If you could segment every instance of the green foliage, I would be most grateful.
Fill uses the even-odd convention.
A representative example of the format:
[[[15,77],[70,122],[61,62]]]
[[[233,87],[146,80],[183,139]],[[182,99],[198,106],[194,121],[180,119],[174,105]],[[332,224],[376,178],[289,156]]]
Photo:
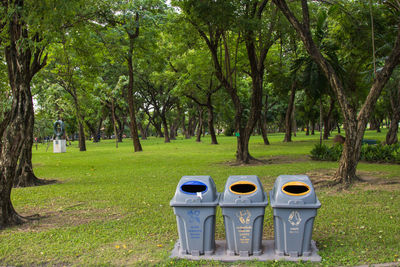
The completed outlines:
[[[361,151],[360,160],[369,162],[386,163],[400,163],[400,144],[388,145],[384,145],[380,144],[374,145],[370,145],[366,144],[362,146]],[[340,158],[343,149],[343,145],[337,144],[331,147],[324,144],[320,145],[316,144],[310,153],[313,160],[326,161],[338,161]]]
[[[400,144],[388,145],[376,144],[378,145],[364,145],[362,146],[360,159],[365,161],[372,162],[379,162],[392,163],[397,162],[395,163],[400,163],[400,156],[399,158],[400,152]]]
[[[316,144],[310,153],[313,160],[328,161],[338,161],[342,153],[343,148],[342,145],[338,144],[332,147],[330,147],[324,144]]]

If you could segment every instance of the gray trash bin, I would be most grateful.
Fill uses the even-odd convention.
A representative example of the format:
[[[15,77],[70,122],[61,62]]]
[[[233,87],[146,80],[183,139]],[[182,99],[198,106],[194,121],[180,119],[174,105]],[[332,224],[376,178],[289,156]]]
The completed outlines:
[[[282,256],[285,255],[293,257],[306,256],[311,256],[311,241],[314,219],[317,214],[317,210],[321,205],[316,195],[312,184],[307,175],[280,175],[276,180],[272,191],[270,191],[270,204],[273,209],[274,223],[275,254]]]
[[[218,195],[213,179],[209,176],[183,176],[177,186],[175,194],[170,203],[174,210],[177,220],[177,224],[179,236],[179,254],[190,254],[194,256],[198,256],[202,254],[211,255],[215,249],[215,214],[218,203]]]
[[[230,176],[227,180],[224,192],[220,198],[219,204],[222,209],[222,214],[224,218],[227,246],[227,254],[244,256],[255,255],[261,255],[262,249],[263,219],[264,221],[265,208],[268,204],[268,200],[267,195],[264,191],[261,182],[257,176]]]

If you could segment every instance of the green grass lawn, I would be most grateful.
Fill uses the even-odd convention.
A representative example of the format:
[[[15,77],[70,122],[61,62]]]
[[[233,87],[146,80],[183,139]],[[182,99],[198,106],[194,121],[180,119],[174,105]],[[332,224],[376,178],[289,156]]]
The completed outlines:
[[[223,191],[226,178],[231,175],[250,174],[259,176],[266,191],[270,191],[276,178],[279,174],[302,174],[331,173],[337,168],[337,163],[311,161],[308,157],[309,152],[318,140],[318,136],[307,136],[299,132],[292,143],[283,143],[283,134],[273,134],[269,135],[271,146],[264,146],[261,137],[252,137],[250,148],[252,155],[258,158],[269,159],[269,164],[245,166],[233,166],[236,143],[236,138],[219,136],[217,146],[210,145],[210,138],[203,138],[201,143],[196,143],[194,139],[186,140],[181,138],[166,145],[162,139],[152,138],[142,142],[144,152],[134,154],[131,140],[126,140],[116,149],[113,140],[102,141],[97,144],[87,142],[87,152],[79,152],[76,141],[64,154],[53,154],[51,146],[46,153],[46,145],[39,145],[39,149],[34,151],[33,159],[35,172],[38,177],[48,179],[57,179],[60,183],[38,187],[13,189],[12,200],[17,211],[24,215],[39,214],[42,218],[34,222],[0,231],[0,265],[106,265],[178,265],[182,266],[204,264],[222,265],[218,262],[195,262],[168,259],[177,237],[176,220],[169,202],[173,196],[179,179],[184,175],[211,175],[216,183],[219,192]],[[400,179],[400,165],[360,163],[358,169],[361,175],[380,179],[375,184],[359,183],[343,193],[331,188],[317,188],[317,194],[322,204],[315,221],[313,237],[319,247],[323,265],[352,265],[370,263],[400,262],[400,185],[384,183]],[[272,209],[267,206],[264,223],[264,239],[273,239]],[[221,211],[217,208],[216,239],[225,239],[225,234]],[[386,133],[367,132],[366,138],[384,140]],[[266,263],[253,262],[245,264],[262,265]],[[270,262],[272,266],[283,262]]]

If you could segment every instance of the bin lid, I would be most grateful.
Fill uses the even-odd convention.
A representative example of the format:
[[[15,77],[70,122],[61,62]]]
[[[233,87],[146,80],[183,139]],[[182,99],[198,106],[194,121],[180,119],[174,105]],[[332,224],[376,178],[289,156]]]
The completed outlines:
[[[215,184],[211,176],[183,176],[180,180],[177,186],[174,197],[170,202],[170,206],[214,206],[218,205],[218,195]]]
[[[321,205],[316,195],[312,184],[308,176],[304,175],[280,175],[276,180],[273,188],[270,192],[270,199],[272,208],[319,208]]]
[[[237,176],[230,176],[227,180],[224,192],[221,194],[219,204],[222,207],[251,206],[267,206],[268,200],[266,192],[264,192],[263,187],[258,177],[254,175],[239,175]]]

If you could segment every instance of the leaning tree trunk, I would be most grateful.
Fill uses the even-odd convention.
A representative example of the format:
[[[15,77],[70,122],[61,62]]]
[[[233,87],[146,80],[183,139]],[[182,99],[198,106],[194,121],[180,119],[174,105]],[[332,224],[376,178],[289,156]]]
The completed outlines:
[[[296,81],[293,81],[291,87],[291,94],[289,100],[288,107],[286,112],[285,121],[285,136],[283,142],[292,142],[292,138],[291,140],[292,134],[292,126],[293,121],[292,114],[293,116],[294,103],[296,91],[296,87],[297,85]]]
[[[265,97],[264,108],[263,106],[264,112],[261,112],[259,122],[259,129],[260,127],[262,137],[265,145],[270,145],[270,143],[268,139],[267,130],[267,113],[269,108],[268,107],[268,93],[266,93]]]
[[[390,100],[392,111],[391,121],[390,124],[389,129],[386,136],[386,144],[390,145],[394,144],[398,142],[398,132],[400,117],[400,84],[399,82],[398,89],[391,97]]]
[[[330,63],[323,55],[313,40],[310,28],[310,20],[307,0],[301,0],[303,22],[299,21],[284,0],[272,0],[280,9],[299,35],[308,53],[319,66],[324,73],[334,91],[342,112],[346,134],[345,146],[342,155],[339,168],[335,175],[338,182],[348,185],[357,179],[356,174],[356,170],[361,150],[362,140],[368,120],[383,89],[392,74],[394,69],[400,62],[400,22],[397,22],[397,34],[395,43],[382,68],[376,74],[368,94],[358,114],[351,106],[345,91],[342,81],[337,73]]]

